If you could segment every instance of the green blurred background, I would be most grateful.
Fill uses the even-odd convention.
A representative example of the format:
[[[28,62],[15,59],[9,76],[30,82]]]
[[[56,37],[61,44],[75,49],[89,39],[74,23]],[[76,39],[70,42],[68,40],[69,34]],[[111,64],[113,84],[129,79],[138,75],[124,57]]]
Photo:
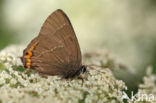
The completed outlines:
[[[80,44],[82,52],[90,51],[100,49],[108,49],[110,50],[129,65],[136,69],[138,75],[142,76],[147,66],[151,65],[156,68],[156,1],[154,0],[93,0],[37,0],[31,1],[33,0],[0,0],[0,50],[7,46],[11,44],[28,44],[34,37],[38,35],[41,26],[44,21],[54,10],[58,9],[62,9],[66,12],[70,19],[72,23],[74,28]],[[156,69],[153,71],[156,72]]]

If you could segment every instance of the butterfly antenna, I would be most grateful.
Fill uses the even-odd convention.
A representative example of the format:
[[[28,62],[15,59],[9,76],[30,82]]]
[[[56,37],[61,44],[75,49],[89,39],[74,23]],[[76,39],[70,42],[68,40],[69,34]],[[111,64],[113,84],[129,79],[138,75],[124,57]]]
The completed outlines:
[[[105,75],[105,72],[100,71],[103,69],[109,69],[106,67],[94,64],[89,64],[91,65],[86,65],[87,68],[88,66],[91,70],[95,70],[100,73],[104,73]],[[101,69],[99,69],[95,68],[97,67]]]
[[[94,64],[89,64],[91,65],[85,65],[88,67],[97,67],[104,68],[108,68],[106,67]]]

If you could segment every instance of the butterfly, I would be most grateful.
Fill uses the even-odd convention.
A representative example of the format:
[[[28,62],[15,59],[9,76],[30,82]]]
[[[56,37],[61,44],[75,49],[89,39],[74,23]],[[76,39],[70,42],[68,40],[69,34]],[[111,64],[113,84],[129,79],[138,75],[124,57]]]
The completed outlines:
[[[82,58],[79,44],[73,28],[71,23],[69,19],[65,13],[61,10],[59,9],[55,11],[46,19],[41,28],[38,36],[36,37],[31,41],[23,52],[23,57],[22,55],[21,60],[25,68],[32,69],[33,69],[41,73],[51,75],[59,75],[65,78],[69,78],[74,77],[86,71],[86,66],[82,64]]]

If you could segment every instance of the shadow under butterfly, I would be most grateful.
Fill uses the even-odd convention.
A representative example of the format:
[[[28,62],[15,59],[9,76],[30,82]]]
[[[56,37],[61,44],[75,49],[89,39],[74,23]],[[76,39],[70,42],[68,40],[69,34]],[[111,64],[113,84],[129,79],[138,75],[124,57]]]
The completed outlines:
[[[68,17],[66,15],[62,10],[58,9],[59,10],[54,11],[46,20],[43,25],[38,36],[34,38],[31,42],[23,52],[23,57],[22,55],[21,60],[23,63],[24,67],[29,69],[33,69],[41,73],[51,75],[59,75],[64,77],[65,78],[69,78],[74,77],[80,74],[80,73],[84,73],[86,70],[86,66],[82,65],[82,58],[80,49],[78,41],[73,28]]]

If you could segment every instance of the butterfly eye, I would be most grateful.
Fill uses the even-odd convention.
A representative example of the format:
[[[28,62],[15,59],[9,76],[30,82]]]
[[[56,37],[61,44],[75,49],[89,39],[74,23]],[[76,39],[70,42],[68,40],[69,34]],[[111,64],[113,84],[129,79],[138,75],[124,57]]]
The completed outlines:
[[[26,51],[25,55],[29,55],[28,51],[27,53]]]
[[[87,67],[83,65],[81,68],[81,72],[84,73],[86,72]]]
[[[28,51],[24,54],[26,54],[26,56],[32,56],[32,52],[30,51]]]

